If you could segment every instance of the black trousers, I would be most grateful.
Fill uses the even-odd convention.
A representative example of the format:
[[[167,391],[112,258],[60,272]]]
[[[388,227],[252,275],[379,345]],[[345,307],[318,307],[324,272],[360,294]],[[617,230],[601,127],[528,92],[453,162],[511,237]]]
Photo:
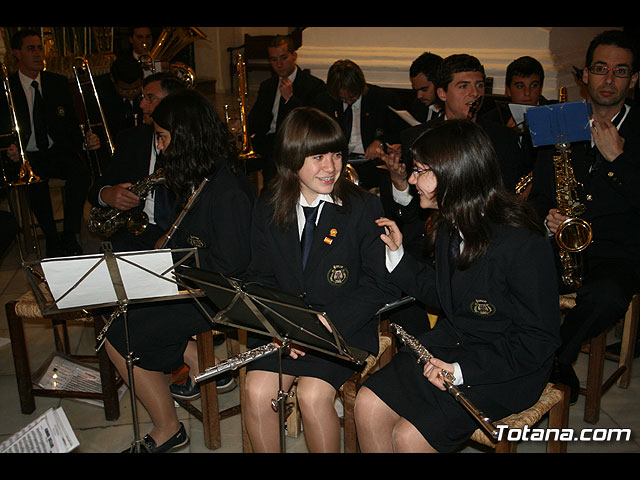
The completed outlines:
[[[89,168],[79,153],[53,146],[45,152],[28,152],[27,156],[33,170],[43,181],[27,186],[27,192],[32,210],[39,224],[48,240],[56,238],[57,231],[54,219],[48,180],[54,178],[66,180],[64,200],[64,221],[63,228],[64,232],[74,234],[80,232],[83,210],[91,180]]]
[[[614,324],[623,317],[634,294],[640,292],[640,260],[595,258],[587,258],[586,269],[583,284],[577,291],[575,307],[566,314],[560,330],[562,341],[562,345],[558,355],[558,361],[563,364],[571,364],[577,359],[582,343],[598,335]]]

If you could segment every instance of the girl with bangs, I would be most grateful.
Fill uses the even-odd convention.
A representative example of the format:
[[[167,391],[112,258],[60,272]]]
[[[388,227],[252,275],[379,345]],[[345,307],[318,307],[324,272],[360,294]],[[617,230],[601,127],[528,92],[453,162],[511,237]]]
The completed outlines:
[[[384,247],[379,238],[383,230],[374,222],[384,214],[379,199],[351,182],[343,174],[347,157],[347,142],[339,125],[329,116],[314,108],[299,107],[288,114],[277,135],[275,150],[277,173],[256,202],[253,219],[251,244],[252,258],[247,275],[248,279],[279,288],[289,293],[302,296],[310,307],[326,313],[348,345],[375,354],[378,349],[378,325],[377,310],[386,303],[399,297],[399,292],[389,283],[384,264]],[[355,365],[315,351],[294,347],[282,360],[283,388],[286,392],[298,377],[297,395],[304,426],[305,439],[310,452],[339,452],[341,443],[340,420],[334,406],[337,390],[354,373]],[[247,364],[246,397],[246,424],[254,452],[280,452],[279,416],[271,407],[271,401],[279,392],[278,355],[271,355]],[[309,237],[305,228],[308,219],[314,231]],[[255,339],[255,345],[268,342],[264,339]],[[310,239],[307,253],[305,237]],[[308,218],[304,210],[311,210]]]

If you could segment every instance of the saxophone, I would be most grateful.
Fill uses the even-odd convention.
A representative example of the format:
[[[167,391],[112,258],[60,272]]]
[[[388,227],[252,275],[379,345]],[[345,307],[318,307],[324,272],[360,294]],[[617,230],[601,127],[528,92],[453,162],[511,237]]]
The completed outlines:
[[[578,200],[576,190],[578,185],[570,161],[570,146],[566,143],[557,143],[556,148],[556,153],[553,158],[555,176],[557,209],[560,214],[570,217],[558,227],[555,237],[558,246],[561,265],[561,279],[565,285],[576,288],[582,284],[582,257],[578,254],[588,247],[592,239],[592,229],[589,223],[578,217],[586,211],[585,205]]]
[[[120,229],[125,228],[132,234],[139,235],[146,229],[149,221],[147,214],[140,207],[127,210],[122,210],[111,207],[93,207],[90,211],[90,218],[87,224],[89,231],[107,236],[110,236]],[[143,201],[156,185],[165,183],[164,169],[160,168],[152,174],[138,181],[129,187],[128,190],[135,194]]]

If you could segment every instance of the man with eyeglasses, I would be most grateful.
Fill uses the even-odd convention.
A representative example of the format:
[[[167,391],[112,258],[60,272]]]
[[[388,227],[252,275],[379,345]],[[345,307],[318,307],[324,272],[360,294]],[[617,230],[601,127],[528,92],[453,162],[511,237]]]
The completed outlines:
[[[602,33],[593,39],[588,49],[582,79],[586,85],[593,112],[590,141],[571,143],[570,159],[578,185],[577,194],[587,211],[579,216],[591,224],[594,239],[581,255],[584,265],[582,285],[577,289],[576,304],[565,316],[561,329],[563,344],[557,353],[556,366],[552,380],[571,386],[571,403],[577,400],[580,383],[572,367],[577,358],[583,342],[600,334],[624,316],[633,294],[640,291],[640,193],[638,112],[631,108],[627,97],[638,81],[638,59],[633,38],[621,30],[610,30]],[[567,217],[557,212],[555,196],[555,178],[552,161],[555,148],[541,148],[534,170],[533,185],[529,199],[535,206],[553,235]],[[561,294],[571,290],[561,284]]]
[[[115,153],[104,173],[92,186],[89,192],[88,199],[93,206],[118,209],[123,211],[138,207],[141,199],[128,189],[132,184],[150,175],[158,169],[156,141],[151,114],[162,99],[171,93],[186,88],[185,84],[174,75],[168,72],[160,72],[144,78],[140,103],[142,121],[138,126],[123,130],[115,139]],[[154,248],[156,241],[169,229],[170,207],[166,201],[159,203],[156,192],[159,186],[146,197],[143,210],[149,218],[149,226],[138,236],[123,230],[117,232],[109,238],[114,251],[148,250]]]

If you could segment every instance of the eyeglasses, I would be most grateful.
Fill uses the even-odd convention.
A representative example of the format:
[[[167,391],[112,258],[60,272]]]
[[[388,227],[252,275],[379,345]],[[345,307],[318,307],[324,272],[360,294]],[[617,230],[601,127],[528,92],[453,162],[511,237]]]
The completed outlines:
[[[621,78],[627,78],[631,76],[631,69],[628,67],[616,67],[612,68],[604,65],[594,65],[589,67],[588,71],[593,74],[598,75],[607,75],[610,70],[614,76]]]
[[[414,168],[411,173],[416,176],[418,176],[423,173],[429,171],[431,171],[431,168],[427,167],[426,168],[420,169],[418,169]]]

